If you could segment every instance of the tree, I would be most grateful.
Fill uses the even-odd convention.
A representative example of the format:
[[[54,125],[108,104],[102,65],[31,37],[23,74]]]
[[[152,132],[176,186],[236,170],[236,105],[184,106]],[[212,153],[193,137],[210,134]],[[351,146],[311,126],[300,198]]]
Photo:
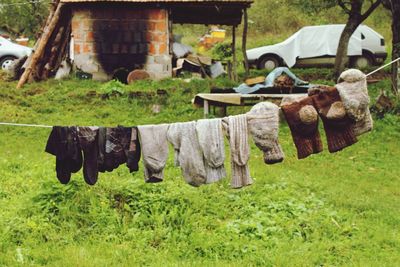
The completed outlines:
[[[335,61],[334,72],[334,77],[337,79],[342,71],[344,70],[347,56],[348,48],[349,41],[352,35],[359,25],[381,4],[382,0],[372,0],[368,1],[360,0],[353,0],[349,1],[341,0],[337,0],[337,3],[348,16],[348,19],[340,38]],[[369,5],[366,9],[364,4],[365,2],[369,2]],[[363,6],[366,10],[363,13]]]
[[[400,1],[396,0],[383,0],[383,3],[384,7],[391,11],[392,17],[392,59],[394,60],[400,57],[400,5]],[[393,87],[396,94],[400,89],[399,87],[399,79],[398,75],[399,67],[399,63],[395,64],[392,64],[392,77]]]
[[[346,62],[349,41],[352,35],[359,25],[381,4],[382,0],[316,0],[312,1],[290,0],[288,1],[298,6],[302,10],[312,15],[318,14],[320,10],[339,6],[344,13],[348,15],[346,24],[340,38],[335,61],[334,76],[336,79],[344,69]],[[390,0],[394,2],[399,0]]]
[[[12,35],[17,36],[22,34],[31,37],[35,37],[37,38],[40,33],[40,29],[43,23],[46,18],[48,13],[49,1],[27,0],[29,1],[17,0],[2,0],[0,6],[0,28],[2,28],[9,32]]]

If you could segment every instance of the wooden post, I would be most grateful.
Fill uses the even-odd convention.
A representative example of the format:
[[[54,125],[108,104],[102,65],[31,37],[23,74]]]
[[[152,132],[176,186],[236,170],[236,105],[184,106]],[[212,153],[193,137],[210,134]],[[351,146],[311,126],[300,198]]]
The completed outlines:
[[[232,44],[233,62],[233,79],[236,83],[238,79],[237,74],[237,66],[236,49],[236,26],[233,26],[232,29]]]
[[[64,4],[60,3],[59,3],[49,24],[45,28],[41,37],[39,41],[38,40],[37,48],[33,53],[30,61],[20,79],[17,85],[17,89],[21,88],[29,78],[38,61],[42,55],[45,49],[48,40],[52,34],[59,20],[61,14],[61,10]]]
[[[247,54],[246,52],[247,48],[247,39],[248,23],[248,19],[247,8],[245,8],[243,12],[243,28],[242,45],[243,57],[244,61],[245,73],[245,78],[248,78],[249,74],[249,66]]]

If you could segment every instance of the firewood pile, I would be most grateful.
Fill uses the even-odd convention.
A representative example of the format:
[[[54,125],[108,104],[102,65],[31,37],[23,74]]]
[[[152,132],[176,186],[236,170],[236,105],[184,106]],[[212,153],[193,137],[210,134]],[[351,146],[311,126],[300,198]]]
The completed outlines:
[[[27,59],[23,66],[24,70],[17,85],[17,88],[21,88],[25,83],[30,82],[44,80],[50,77],[53,77],[60,66],[61,62],[65,59],[67,55],[69,42],[71,33],[71,21],[70,11],[59,0],[55,0],[52,4],[49,16],[42,30],[41,36],[35,44],[32,54]]]
[[[281,75],[275,79],[274,83],[274,87],[278,89],[283,93],[289,94],[292,93],[294,86],[294,82],[289,76],[285,75]]]

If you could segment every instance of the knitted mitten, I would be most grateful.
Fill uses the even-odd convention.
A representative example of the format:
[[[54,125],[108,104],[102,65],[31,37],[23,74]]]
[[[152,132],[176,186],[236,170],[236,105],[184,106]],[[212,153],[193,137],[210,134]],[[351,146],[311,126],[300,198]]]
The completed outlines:
[[[335,87],[322,86],[309,91],[309,95],[313,98],[314,105],[323,122],[328,144],[328,148],[331,153],[338,151],[357,142],[357,139],[353,130],[353,125],[354,121],[347,116],[343,103],[337,90]]]
[[[342,101],[346,110],[348,116],[355,121],[353,128],[356,135],[358,136],[363,134],[372,130],[373,126],[373,121],[370,113],[369,108],[370,99],[368,94],[367,85],[366,75],[362,72],[358,70],[354,69],[350,69],[343,72],[339,78],[340,83],[337,84],[336,87],[339,92]]]
[[[291,131],[292,137],[297,150],[298,159],[302,159],[308,157],[309,155],[318,153],[323,150],[323,146],[321,141],[320,134],[318,128],[318,114],[314,107],[312,98],[308,97],[299,101],[295,101],[290,103],[286,101],[281,107],[288,124]]]
[[[264,162],[267,164],[272,164],[282,162],[284,158],[284,154],[278,140],[279,126],[279,107],[272,103],[268,102],[261,102],[252,107],[252,109],[246,114],[248,121],[248,125],[250,132],[257,147],[264,152]]]

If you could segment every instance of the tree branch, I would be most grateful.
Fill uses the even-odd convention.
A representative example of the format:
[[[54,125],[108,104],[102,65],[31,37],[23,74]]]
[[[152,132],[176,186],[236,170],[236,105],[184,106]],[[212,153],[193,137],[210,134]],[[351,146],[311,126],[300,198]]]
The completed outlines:
[[[350,14],[351,12],[351,10],[346,6],[346,2],[342,0],[338,0],[338,5],[346,12],[344,13]]]
[[[361,16],[361,20],[363,21],[367,18],[368,18],[369,15],[381,4],[382,0],[378,0],[372,4],[371,5],[367,11],[363,14]]]

